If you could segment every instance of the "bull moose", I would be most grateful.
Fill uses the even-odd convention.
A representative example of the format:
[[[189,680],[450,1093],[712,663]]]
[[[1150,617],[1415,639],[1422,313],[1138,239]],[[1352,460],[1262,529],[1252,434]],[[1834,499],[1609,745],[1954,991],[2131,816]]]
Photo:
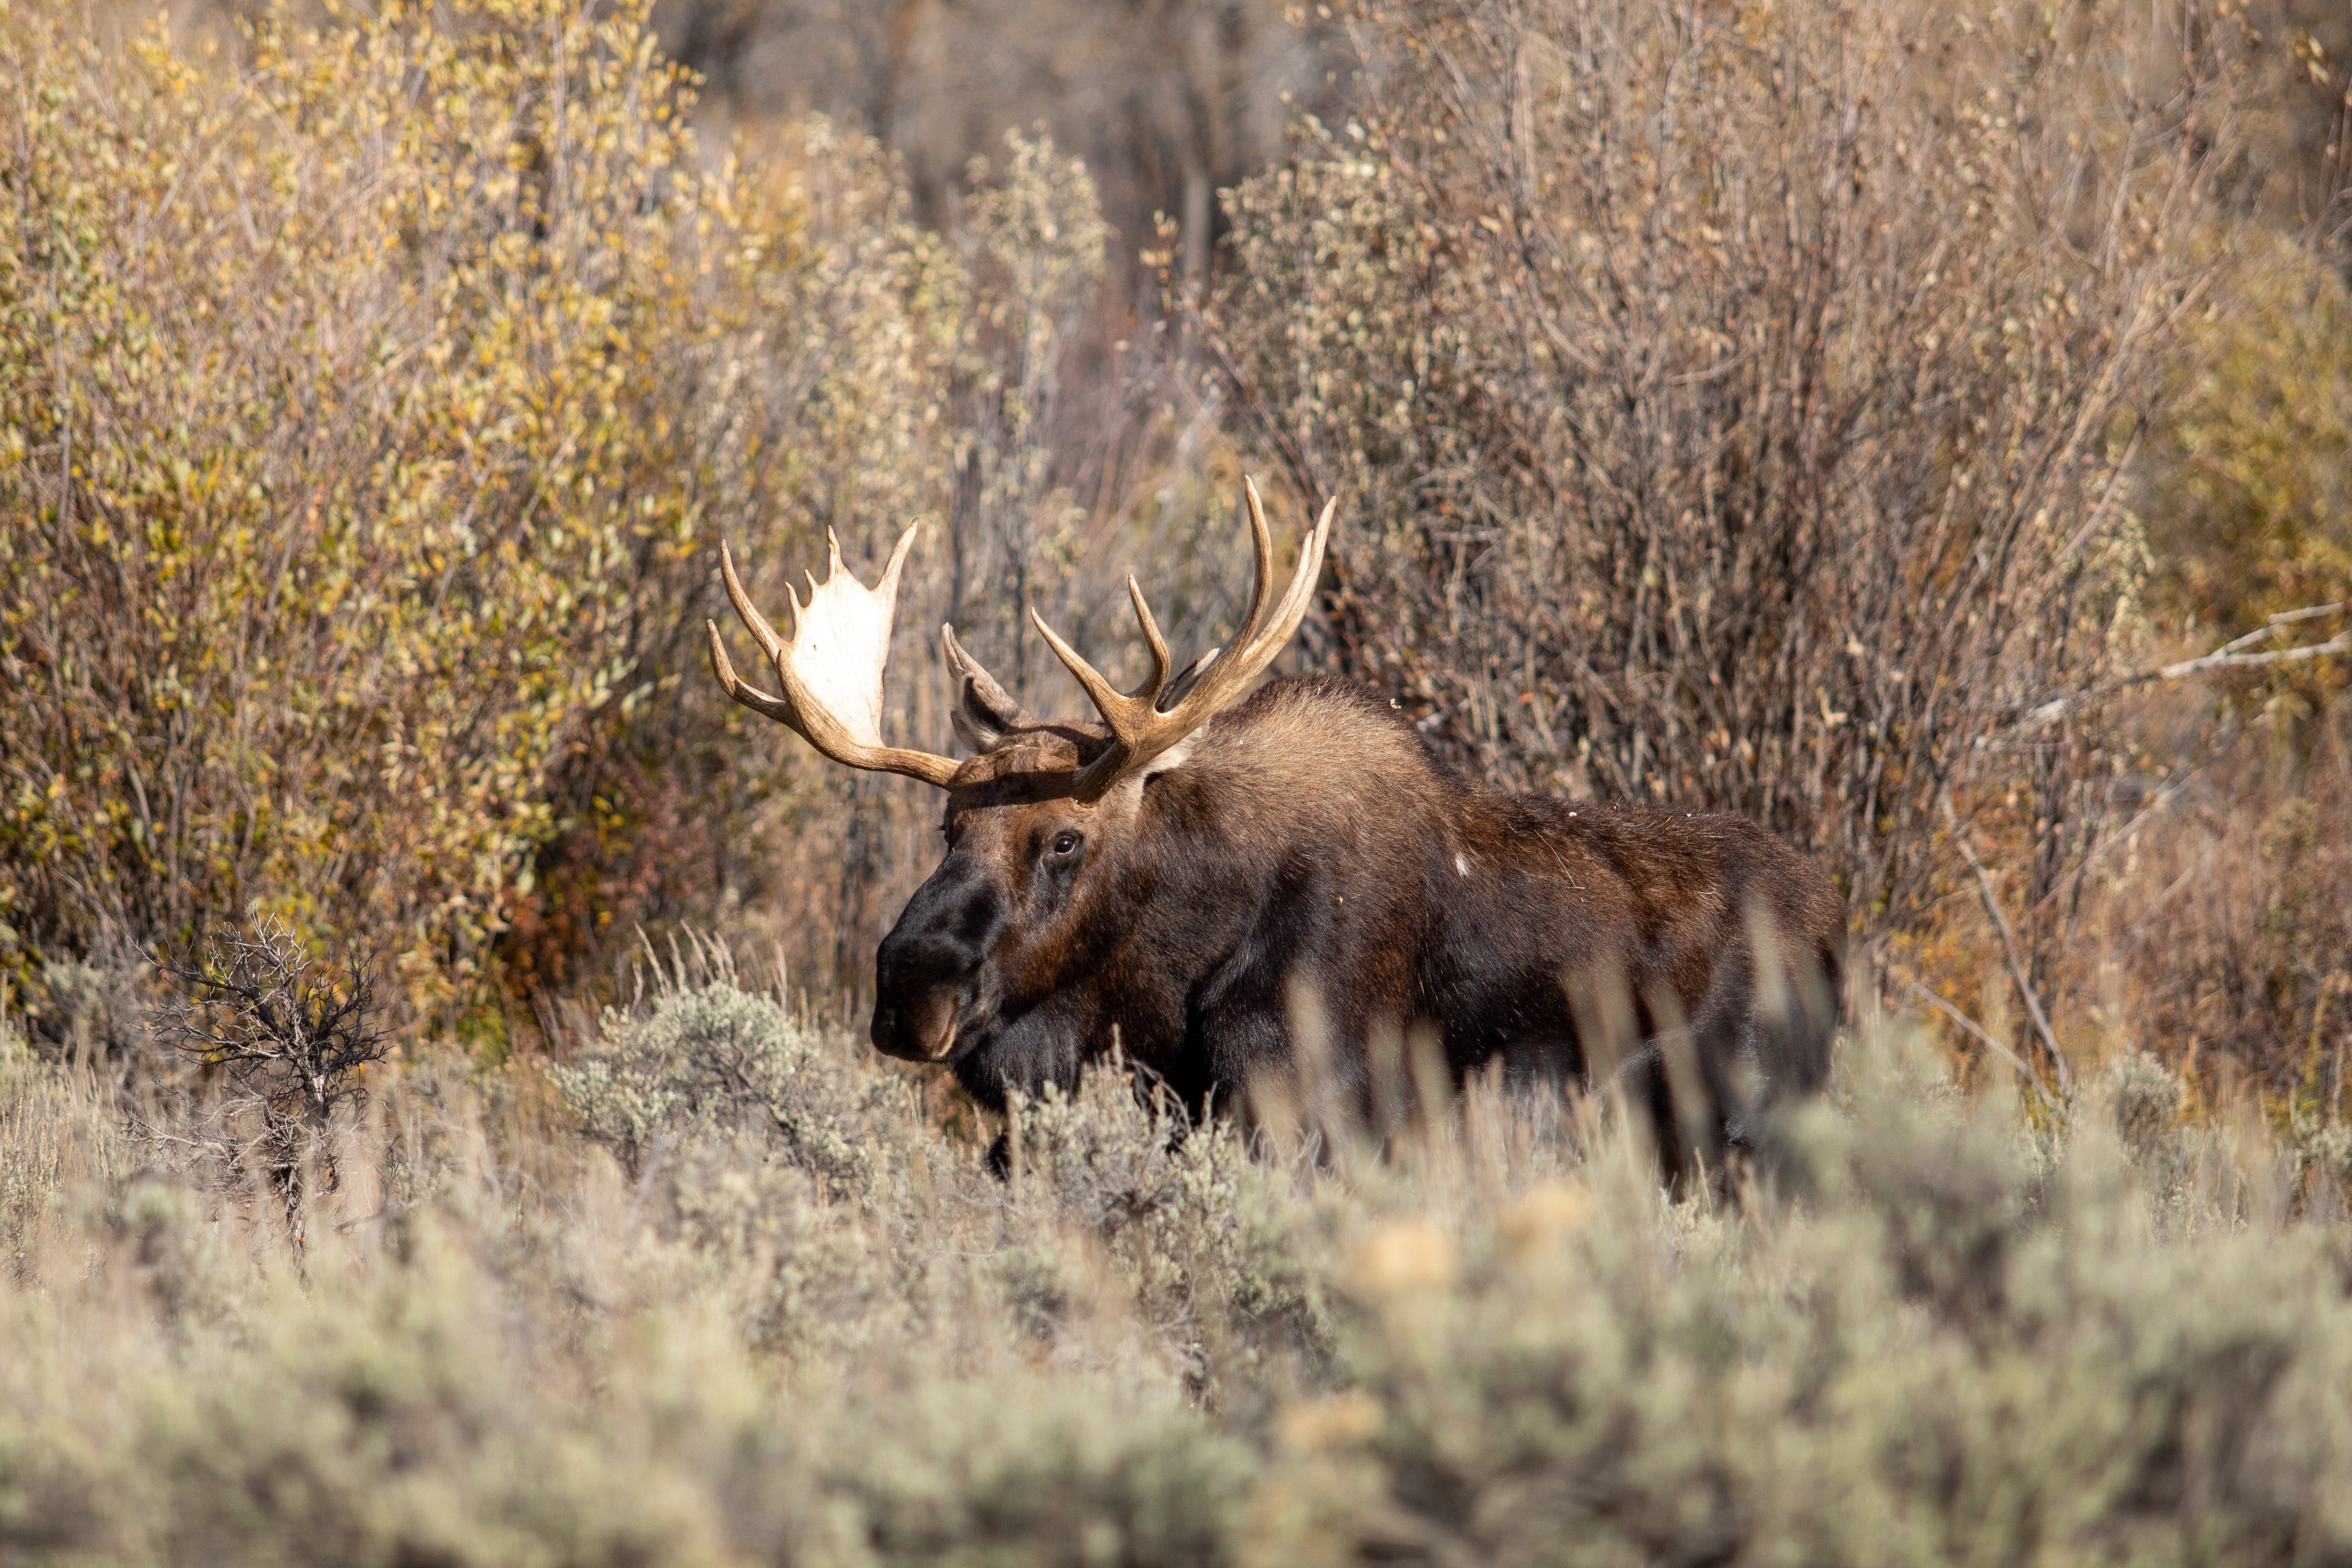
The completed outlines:
[[[714,622],[709,628],[713,673],[734,700],[789,727],[835,762],[919,779],[946,791],[946,854],[879,946],[871,1040],[891,1057],[947,1065],[983,1104],[1065,1086],[1114,1045],[1193,1104],[1239,1102],[1267,1069],[1296,1074],[1306,1054],[1369,1112],[1380,1095],[1383,1052],[1412,1039],[1433,1042],[1455,1079],[1498,1062],[1512,1075],[1620,1083],[1647,1113],[1670,1167],[1713,1160],[1752,1138],[1762,1108],[1824,1081],[1843,955],[1841,901],[1820,869],[1744,818],[1509,794],[1463,777],[1438,759],[1393,703],[1356,684],[1317,674],[1256,683],[1301,624],[1323,562],[1333,507],[1308,531],[1288,589],[1273,602],[1273,549],[1256,488],[1245,492],[1256,570],[1239,634],[1178,674],[1140,588],[1127,584],[1153,672],[1135,693],[1121,693],[1033,612],[1034,628],[1090,697],[1101,722],[1045,722],[1030,715],[942,628],[966,760],[892,747],[881,739],[882,678],[909,528],[871,591],[846,570],[830,532],[828,580],[793,595],[793,634],[781,637],[752,603],[722,543],[725,590],[782,684],[773,695],[737,677]]]

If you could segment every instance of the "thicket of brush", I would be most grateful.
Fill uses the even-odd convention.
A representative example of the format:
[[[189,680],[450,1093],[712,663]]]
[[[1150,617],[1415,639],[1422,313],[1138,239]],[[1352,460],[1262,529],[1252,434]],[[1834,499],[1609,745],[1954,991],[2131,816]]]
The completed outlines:
[[[1295,163],[1243,189],[1233,336],[1251,386],[1319,488],[1344,497],[1339,656],[1355,673],[1412,693],[1466,765],[1546,789],[1739,810],[1816,842],[1840,866],[1859,915],[1875,929],[1911,927],[1937,892],[1938,803],[1993,771],[2037,789],[2036,900],[2079,855],[2081,789],[2104,786],[2095,731],[2027,715],[2098,685],[2125,650],[2146,564],[2137,519],[2116,496],[2147,413],[2144,386],[2207,299],[2212,266],[2192,245],[2225,158],[2231,34],[2179,35],[2163,63],[2103,57],[2102,16],[2021,17],[1927,37],[1903,7],[1769,6],[1735,16],[1704,6],[1561,0],[1549,5],[1400,6],[1383,17],[1401,56],[1359,123],[1310,139]]]
[[[770,604],[837,528],[854,564],[919,528],[889,697],[897,734],[946,750],[940,621],[1040,710],[1072,697],[1022,626],[1035,604],[1111,664],[1140,668],[1118,584],[1135,569],[1189,650],[1228,632],[1245,570],[1232,500],[1245,467],[1286,483],[1280,516],[1342,498],[1333,567],[1298,658],[1388,688],[1464,766],[1511,782],[1747,810],[1822,854],[1848,889],[1867,967],[1889,994],[1931,989],[1960,1050],[1988,1036],[2055,1082],[2120,1041],[2206,1075],[2225,1062],[2326,1120],[2340,1085],[2348,916],[2323,848],[2352,839],[2336,659],[2289,663],[2171,693],[2141,674],[2252,632],[2256,654],[2341,642],[2342,617],[2263,621],[2352,595],[2352,329],[2336,245],[2344,81],[2325,19],[2117,1],[1980,16],[1814,3],[1732,11],[1682,0],[1449,1],[1357,6],[1300,37],[1348,72],[1340,120],[1301,120],[1287,156],[1229,193],[1221,284],[1200,298],[1196,233],[1110,234],[1084,166],[1018,136],[968,170],[938,230],[917,225],[903,172],[870,141],[808,120],[702,146],[643,13],[501,0],[307,23],[266,12],[236,48],[104,40],[90,13],[21,0],[0,16],[9,90],[0,123],[0,961],[50,1047],[137,949],[184,956],[218,925],[268,915],[324,952],[373,954],[396,1030],[501,1058],[568,997],[608,992],[636,929],[715,928],[848,994],[935,841],[919,787],[842,773],[723,702],[698,666],[717,541],[732,540]],[[1132,319],[1105,277],[1142,253],[1178,287],[1167,315]]]
[[[926,1113],[907,1077],[707,960],[588,1028],[563,1069],[478,1076],[443,1061],[385,1076],[291,1222],[263,1156],[236,1181],[125,1112],[174,1075],[155,1040],[126,1099],[81,1065],[36,1057],[12,1016],[0,1038],[0,1555],[14,1563],[945,1563],[2329,1562],[2352,1550],[2352,1271],[2341,1137],[2281,1145],[2249,1113],[2188,1125],[2178,1077],[2130,1057],[2039,1121],[2004,1092],[1968,1097],[1912,1041],[1874,1032],[1847,1051],[1837,1092],[1788,1130],[1789,1163],[1736,1201],[1669,1199],[1631,1122],[1600,1106],[1479,1091],[1375,1153],[1343,1124],[1252,1153],[1228,1124],[1186,1131],[1110,1076],[1017,1116],[1008,1179]]]

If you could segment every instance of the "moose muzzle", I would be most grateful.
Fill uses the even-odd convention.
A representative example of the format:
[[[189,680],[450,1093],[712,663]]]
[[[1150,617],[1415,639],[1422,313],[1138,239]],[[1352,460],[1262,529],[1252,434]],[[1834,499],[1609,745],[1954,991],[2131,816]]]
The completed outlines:
[[[877,951],[876,1003],[870,1031],[874,1046],[886,1054],[915,1061],[951,1061],[961,1045],[969,1046],[981,972],[993,921],[987,907],[994,903],[983,890],[962,885],[964,879],[936,873],[916,894]]]

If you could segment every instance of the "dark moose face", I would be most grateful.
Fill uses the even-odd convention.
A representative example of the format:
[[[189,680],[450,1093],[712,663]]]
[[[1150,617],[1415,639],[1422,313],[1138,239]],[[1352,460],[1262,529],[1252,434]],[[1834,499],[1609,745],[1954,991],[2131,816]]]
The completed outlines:
[[[712,674],[735,701],[796,731],[822,754],[850,767],[914,778],[948,790],[948,853],[880,946],[872,1040],[885,1053],[919,1061],[953,1061],[981,1049],[1115,945],[1149,887],[1117,892],[1125,877],[1112,839],[1131,831],[1147,779],[1181,761],[1196,731],[1247,692],[1290,640],[1309,606],[1337,504],[1329,501],[1304,540],[1289,588],[1275,599],[1271,539],[1255,485],[1244,485],[1255,570],[1248,610],[1232,643],[1173,674],[1167,645],[1133,577],[1127,587],[1154,669],[1137,691],[1120,692],[1031,611],[1033,625],[1092,700],[1104,723],[1065,727],[1034,720],[942,626],[942,646],[958,685],[952,723],[977,755],[960,764],[942,755],[891,746],[882,738],[883,684],[901,570],[917,535],[908,528],[872,591],[847,570],[830,529],[826,579],[808,573],[808,598],[792,593],[793,635],[783,637],[756,607],[723,543],[720,573],[734,611],[775,672],[780,690],[772,694],[738,675],[715,621],[707,623]]]
[[[985,1046],[1002,1027],[1057,990],[1117,918],[1109,893],[1115,878],[1112,838],[1129,824],[1140,789],[1130,785],[1089,806],[1072,799],[1070,764],[1037,771],[1023,765],[1038,759],[1024,747],[1011,754],[975,758],[950,789],[944,826],[949,852],[910,900],[878,950],[872,1043],[887,1055],[916,1061],[951,1062]]]

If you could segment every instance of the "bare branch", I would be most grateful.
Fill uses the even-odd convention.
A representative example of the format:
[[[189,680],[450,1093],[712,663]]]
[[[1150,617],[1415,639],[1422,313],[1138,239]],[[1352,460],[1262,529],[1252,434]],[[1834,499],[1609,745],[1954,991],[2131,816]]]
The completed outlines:
[[[2062,1091],[2071,1086],[2071,1073],[2022,959],[2021,944],[2016,932],[2000,904],[1993,879],[1973,850],[1947,794],[1942,800],[1942,810],[1954,841],[1977,881],[1983,904],[2000,937],[2007,967],[2025,1004],[2037,1034],[2052,1063],[2056,1083]]]
[[[1979,1042],[2006,1061],[2046,1096],[2051,1094],[2040,1073],[1963,1011],[1917,979],[1906,977],[1905,984],[1914,992]]]
[[[2323,643],[2288,649],[2247,653],[2240,651],[2298,623],[2346,612],[2346,603],[2338,602],[2279,612],[2268,618],[2263,626],[2241,636],[2206,654],[2109,680],[2090,690],[2056,698],[2024,712],[2023,723],[2050,724],[2074,710],[2133,687],[2159,681],[2177,681],[2208,674],[2271,667],[2352,653],[2352,626]]]

